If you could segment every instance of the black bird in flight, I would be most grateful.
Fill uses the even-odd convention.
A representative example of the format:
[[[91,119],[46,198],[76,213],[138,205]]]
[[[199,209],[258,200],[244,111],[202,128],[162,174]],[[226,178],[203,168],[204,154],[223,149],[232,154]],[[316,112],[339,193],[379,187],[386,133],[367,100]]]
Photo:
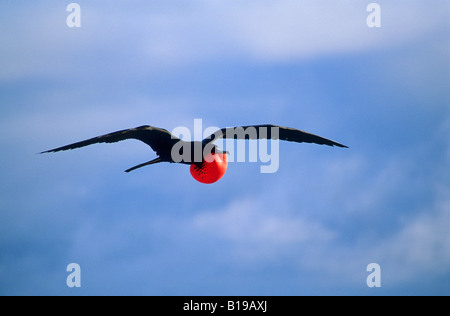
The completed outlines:
[[[179,163],[193,165],[200,167],[205,160],[206,153],[215,154],[227,154],[218,149],[214,142],[220,138],[239,139],[266,139],[281,140],[300,143],[310,143],[347,148],[346,146],[331,140],[296,129],[272,125],[254,125],[252,126],[243,126],[239,127],[223,128],[201,141],[194,141],[190,142],[184,141],[164,129],[150,126],[143,126],[124,130],[100,136],[65,146],[42,152],[41,154],[75,149],[99,143],[114,143],[129,139],[135,139],[143,142],[148,145],[155,151],[158,156],[157,158],[129,169],[125,172],[129,172],[148,165],[162,162]],[[198,154],[200,148],[202,154]]]

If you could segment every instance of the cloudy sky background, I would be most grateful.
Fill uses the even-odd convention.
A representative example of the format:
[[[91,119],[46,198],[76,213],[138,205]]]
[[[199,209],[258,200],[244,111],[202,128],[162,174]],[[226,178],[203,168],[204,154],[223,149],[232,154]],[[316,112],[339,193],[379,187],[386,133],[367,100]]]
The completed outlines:
[[[380,295],[450,294],[450,92],[450,1],[380,1],[382,28],[368,28],[366,24],[368,1],[291,0],[263,1],[139,1],[117,4],[106,1],[80,1],[82,24],[80,29],[67,28],[67,2],[41,0],[30,3],[22,1],[0,1],[0,11],[0,289],[0,295],[136,295]],[[299,128],[347,144],[350,150],[305,144],[280,143],[280,167],[278,173],[261,175],[259,163],[232,163],[222,181],[208,187],[192,180],[187,166],[162,164],[127,174],[122,171],[154,157],[154,153],[136,140],[44,156],[38,152],[109,132],[147,124],[170,129],[183,125],[193,130],[195,118],[202,118],[204,127],[271,123]],[[66,285],[66,266],[74,261],[82,268],[82,288],[70,290]],[[381,265],[383,286],[377,290],[366,287],[367,266],[372,261]]]

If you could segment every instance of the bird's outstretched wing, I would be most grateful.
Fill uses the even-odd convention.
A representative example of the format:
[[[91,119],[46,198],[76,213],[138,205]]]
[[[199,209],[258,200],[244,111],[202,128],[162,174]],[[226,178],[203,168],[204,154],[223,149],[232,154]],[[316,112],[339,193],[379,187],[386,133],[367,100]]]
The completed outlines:
[[[174,136],[169,132],[167,130],[150,126],[143,126],[135,128],[129,129],[116,132],[100,136],[86,140],[69,145],[46,151],[41,153],[47,153],[56,152],[80,148],[94,144],[103,143],[113,143],[129,139],[134,139],[142,141],[148,145],[159,155],[167,150],[170,152],[170,148],[180,139]]]
[[[313,143],[322,145],[335,146],[345,148],[349,148],[346,146],[331,140],[309,133],[296,129],[266,124],[268,125],[259,125],[223,128],[202,141],[205,143],[210,143],[215,141],[220,138],[237,139],[249,140],[250,139],[266,139],[281,140],[302,143]]]

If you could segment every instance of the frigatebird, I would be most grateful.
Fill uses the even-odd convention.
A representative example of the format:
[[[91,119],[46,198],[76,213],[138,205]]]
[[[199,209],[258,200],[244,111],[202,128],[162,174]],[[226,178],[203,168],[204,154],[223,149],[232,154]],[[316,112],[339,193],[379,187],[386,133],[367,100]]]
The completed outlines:
[[[221,155],[215,162],[225,164],[225,166],[219,166],[221,175],[215,177],[215,181],[209,182],[210,183],[214,182],[221,178],[225,172],[227,165],[226,152],[222,151],[213,143],[221,138],[238,139],[248,140],[251,139],[265,139],[280,140],[301,143],[313,143],[322,145],[335,146],[344,148],[348,147],[334,141],[306,132],[297,129],[266,124],[268,125],[257,125],[223,128],[201,141],[185,141],[175,136],[165,129],[155,127],[146,125],[140,127],[123,130],[82,141],[65,146],[42,152],[41,154],[70,150],[100,143],[114,143],[130,139],[135,139],[143,142],[151,147],[156,153],[158,157],[150,161],[141,164],[126,170],[126,172],[130,172],[148,165],[164,162],[189,164],[191,167],[191,172],[195,178],[201,182],[193,173],[195,170],[197,175],[203,174],[206,169],[210,170],[207,161],[208,155],[213,155],[212,161],[214,162],[214,155]],[[212,162],[210,158],[208,162]]]

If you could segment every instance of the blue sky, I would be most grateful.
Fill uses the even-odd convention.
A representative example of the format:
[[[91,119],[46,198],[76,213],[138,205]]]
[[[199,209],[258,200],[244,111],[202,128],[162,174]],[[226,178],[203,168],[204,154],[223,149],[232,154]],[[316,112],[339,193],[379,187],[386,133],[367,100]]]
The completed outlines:
[[[380,1],[382,28],[367,28],[367,1],[145,1],[117,4],[106,1],[80,1],[82,28],[70,29],[66,24],[68,2],[40,1],[31,3],[7,1],[0,2],[0,148],[0,295],[232,295],[450,295],[450,263],[450,128],[449,1]],[[171,130],[181,125],[192,129],[195,118],[201,118],[205,127],[272,123],[306,130],[348,145],[349,149],[290,143],[280,143],[280,168],[276,174],[261,174],[259,163],[232,163],[220,182],[207,186],[193,181],[187,166],[162,164],[127,174],[123,170],[155,157],[150,149],[137,141],[97,146],[51,155],[37,155],[41,151],[110,132],[147,124]],[[75,261],[82,269],[82,288],[73,289],[66,287],[66,266]],[[381,265],[382,288],[367,288],[367,264],[374,262]]]

